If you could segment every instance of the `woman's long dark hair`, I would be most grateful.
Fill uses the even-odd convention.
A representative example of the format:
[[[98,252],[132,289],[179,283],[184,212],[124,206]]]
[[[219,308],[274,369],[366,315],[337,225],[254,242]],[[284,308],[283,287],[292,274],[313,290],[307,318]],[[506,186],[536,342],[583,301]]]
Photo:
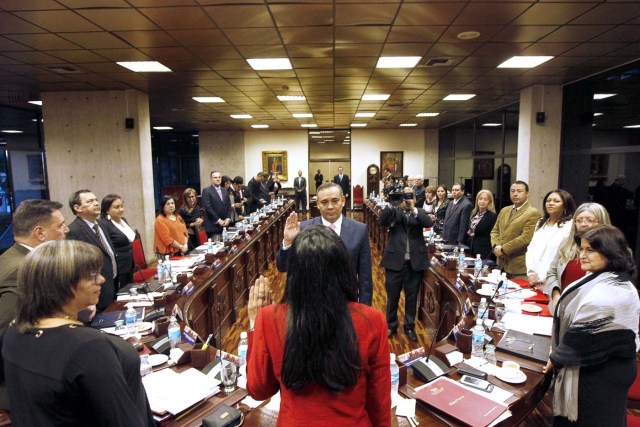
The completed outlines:
[[[101,213],[100,218],[105,219],[108,215],[108,211],[111,207],[111,206],[116,200],[121,199],[123,198],[116,194],[109,194],[105,196],[104,197],[101,202]]]
[[[281,377],[285,387],[294,390],[302,389],[305,385],[314,383],[335,392],[339,392],[355,385],[361,369],[358,341],[347,302],[357,301],[357,286],[355,274],[350,263],[347,249],[335,232],[323,226],[314,225],[305,229],[295,238],[288,257],[287,279],[283,302],[288,304],[287,328]]]

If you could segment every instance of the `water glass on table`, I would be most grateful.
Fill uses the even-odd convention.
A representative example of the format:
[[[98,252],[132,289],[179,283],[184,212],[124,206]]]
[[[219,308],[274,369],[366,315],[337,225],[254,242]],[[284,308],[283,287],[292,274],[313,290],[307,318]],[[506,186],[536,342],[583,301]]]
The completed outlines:
[[[504,315],[506,314],[506,307],[502,306],[497,306],[495,309],[495,314],[496,326],[499,328],[504,329],[505,326],[503,322]]]
[[[237,378],[237,369],[235,364],[231,362],[222,360],[221,363],[221,378],[223,385],[223,390],[227,393],[234,392]]]

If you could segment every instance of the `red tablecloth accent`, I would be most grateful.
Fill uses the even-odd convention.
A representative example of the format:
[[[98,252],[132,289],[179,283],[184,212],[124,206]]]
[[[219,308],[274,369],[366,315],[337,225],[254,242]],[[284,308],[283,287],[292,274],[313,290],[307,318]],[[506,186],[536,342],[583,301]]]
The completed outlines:
[[[542,292],[535,288],[536,296],[534,296],[525,300],[527,302],[539,303],[544,304],[548,304],[549,298]],[[524,289],[530,289],[530,283],[525,279],[517,278],[509,279],[513,282],[519,285]]]

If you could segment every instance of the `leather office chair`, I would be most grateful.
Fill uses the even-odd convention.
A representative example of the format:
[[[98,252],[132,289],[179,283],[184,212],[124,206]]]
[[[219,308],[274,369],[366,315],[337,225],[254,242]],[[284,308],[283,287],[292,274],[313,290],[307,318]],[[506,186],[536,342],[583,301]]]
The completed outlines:
[[[362,210],[364,201],[363,196],[363,187],[360,185],[356,185],[353,189],[353,210]]]
[[[139,283],[143,282],[153,277],[157,272],[157,268],[148,268],[144,252],[144,250],[139,233],[136,230],[136,237],[132,243],[134,266],[134,277],[133,275],[134,282]]]

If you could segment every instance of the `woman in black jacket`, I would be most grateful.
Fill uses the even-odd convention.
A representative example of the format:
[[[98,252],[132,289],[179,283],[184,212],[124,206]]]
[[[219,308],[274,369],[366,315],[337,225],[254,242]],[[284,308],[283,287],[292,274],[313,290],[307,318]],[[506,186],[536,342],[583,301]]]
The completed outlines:
[[[101,223],[108,232],[112,242],[117,265],[119,285],[121,287],[133,282],[133,258],[132,243],[136,236],[136,233],[123,216],[124,214],[124,203],[122,198],[116,194],[109,194],[102,199],[101,206]]]
[[[474,209],[471,213],[470,226],[467,234],[472,256],[479,254],[483,260],[491,254],[491,243],[490,234],[494,226],[497,219],[497,215],[495,211],[494,201],[492,193],[488,190],[480,190],[477,195]]]

